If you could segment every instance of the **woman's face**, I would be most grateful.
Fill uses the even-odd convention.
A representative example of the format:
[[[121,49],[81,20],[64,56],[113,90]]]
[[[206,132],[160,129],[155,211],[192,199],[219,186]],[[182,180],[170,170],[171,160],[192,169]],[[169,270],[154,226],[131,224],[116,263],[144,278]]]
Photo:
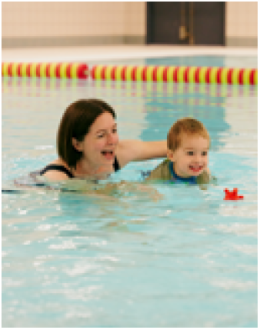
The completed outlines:
[[[111,113],[107,112],[104,112],[97,118],[91,126],[88,133],[81,142],[77,141],[77,144],[76,148],[83,153],[83,159],[92,167],[103,165],[107,166],[109,165],[113,165],[115,157],[115,152],[118,142],[117,125]]]

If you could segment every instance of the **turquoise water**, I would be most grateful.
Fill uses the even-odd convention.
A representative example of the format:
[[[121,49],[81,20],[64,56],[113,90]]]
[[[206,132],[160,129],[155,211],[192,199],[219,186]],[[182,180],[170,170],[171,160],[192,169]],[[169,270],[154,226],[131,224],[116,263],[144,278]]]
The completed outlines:
[[[166,57],[159,58],[137,59],[129,59],[121,60],[119,64],[144,65],[161,65],[184,66],[205,66],[220,67],[243,68],[258,68],[258,60],[256,56],[247,56],[239,55],[235,56],[228,55],[224,56],[218,55],[209,55],[205,56],[199,55],[198,56]],[[102,64],[108,64],[108,60],[89,61],[90,66],[91,66],[97,63]],[[117,65],[119,60],[114,60],[110,59],[109,64]]]
[[[141,171],[152,169],[159,163],[159,159],[143,162],[131,163],[110,179],[115,181],[128,180],[133,184],[122,186],[111,196],[91,196],[81,193],[60,193],[56,191],[24,191],[20,194],[2,194],[2,320],[4,327],[257,327],[257,89],[253,87],[175,84],[153,84],[81,81],[37,80],[7,78],[2,80],[2,187],[11,187],[13,179],[42,167],[56,156],[55,147],[56,129],[64,109],[75,99],[93,97],[102,98],[113,106],[117,111],[120,138],[139,138],[145,140],[165,139],[169,128],[175,120],[184,116],[192,116],[203,122],[208,129],[212,139],[209,167],[218,180],[217,184],[201,191],[197,186],[168,185],[153,185],[148,193],[140,190],[142,178]],[[224,201],[224,188],[232,189],[237,186],[244,199],[239,201]],[[161,194],[161,199],[157,199],[156,191]]]

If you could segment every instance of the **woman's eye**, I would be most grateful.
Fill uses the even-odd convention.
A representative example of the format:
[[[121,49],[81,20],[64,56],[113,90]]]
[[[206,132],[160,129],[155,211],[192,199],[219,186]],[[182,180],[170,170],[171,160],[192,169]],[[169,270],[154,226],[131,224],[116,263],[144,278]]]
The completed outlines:
[[[117,133],[117,128],[115,128],[114,130],[113,128],[113,133]]]

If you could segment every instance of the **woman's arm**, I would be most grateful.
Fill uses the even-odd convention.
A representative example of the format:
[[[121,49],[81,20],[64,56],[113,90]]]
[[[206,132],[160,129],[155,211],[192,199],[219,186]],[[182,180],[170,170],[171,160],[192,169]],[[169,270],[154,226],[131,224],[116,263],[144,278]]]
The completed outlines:
[[[167,151],[167,144],[166,140],[160,141],[152,141],[146,142],[139,140],[121,140],[118,145],[116,152],[116,155],[118,159],[121,168],[131,161],[139,161],[151,159],[156,158],[166,157]]]

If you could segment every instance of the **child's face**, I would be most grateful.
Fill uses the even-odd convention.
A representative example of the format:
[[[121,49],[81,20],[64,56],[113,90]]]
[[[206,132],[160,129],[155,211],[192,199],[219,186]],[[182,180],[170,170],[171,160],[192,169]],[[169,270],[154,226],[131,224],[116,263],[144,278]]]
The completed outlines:
[[[209,143],[208,139],[206,139],[199,135],[191,135],[183,134],[179,148],[174,151],[168,150],[167,156],[174,164],[174,169],[177,175],[182,177],[199,176],[203,171],[207,169],[208,159],[208,155]]]

